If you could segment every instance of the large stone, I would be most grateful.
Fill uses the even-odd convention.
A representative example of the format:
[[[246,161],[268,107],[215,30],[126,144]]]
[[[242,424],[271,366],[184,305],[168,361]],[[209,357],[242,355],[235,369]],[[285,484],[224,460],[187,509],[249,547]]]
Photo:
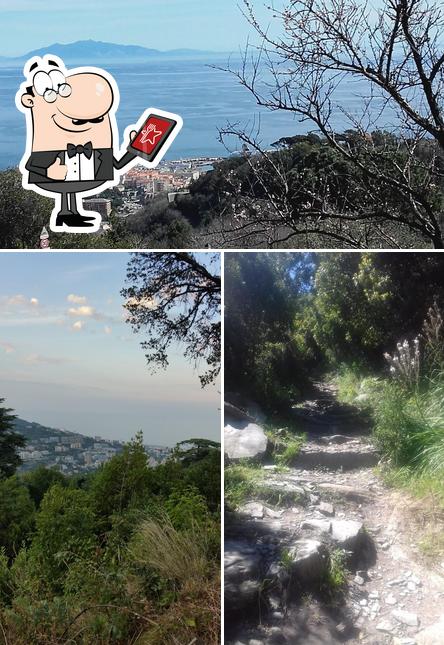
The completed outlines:
[[[354,487],[348,485],[338,484],[327,482],[317,484],[317,488],[321,490],[339,497],[345,498],[353,501],[360,502],[364,502],[369,501],[367,500],[373,496],[366,490],[362,489],[357,489]]]
[[[239,508],[239,512],[250,516],[255,519],[262,519],[264,515],[264,507],[262,503],[252,501],[245,504]]]
[[[435,623],[416,634],[415,638],[417,645],[441,645],[444,641],[444,614],[437,623]]]
[[[308,519],[301,522],[301,529],[305,529],[316,530],[322,532],[329,533],[331,526],[331,522],[327,520],[315,519]]]
[[[225,414],[225,421],[224,437],[225,443],[225,451],[230,459],[235,460],[250,458],[260,459],[265,455],[268,445],[268,440],[263,429],[257,424],[244,419],[236,418],[230,414]]]
[[[363,535],[363,526],[362,522],[351,520],[333,520],[331,523],[331,532],[332,538],[341,548],[352,551],[355,551]]]
[[[392,611],[392,615],[396,620],[405,625],[413,627],[417,627],[419,624],[418,616],[414,613],[399,609],[397,609]]]
[[[291,567],[292,573],[294,578],[297,582],[301,586],[319,581],[325,574],[328,563],[328,554],[326,548],[320,541],[307,539],[299,539],[289,551],[289,555],[293,561]]]
[[[334,516],[335,512],[333,505],[327,502],[321,502],[319,506],[319,511],[323,514],[327,516]]]
[[[225,610],[227,614],[247,612],[256,609],[259,596],[260,586],[261,559],[257,551],[246,543],[234,540],[227,540],[225,543],[224,564],[225,576],[225,587],[224,591],[225,599]]]

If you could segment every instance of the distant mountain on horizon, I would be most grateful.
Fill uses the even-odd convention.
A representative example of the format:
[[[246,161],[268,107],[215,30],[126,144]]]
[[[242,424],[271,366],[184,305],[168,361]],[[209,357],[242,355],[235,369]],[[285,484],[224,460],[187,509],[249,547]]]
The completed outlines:
[[[188,57],[199,55],[219,54],[224,52],[215,52],[193,49],[176,49],[164,51],[133,45],[125,45],[92,40],[90,39],[65,44],[61,43],[55,43],[46,47],[36,49],[17,57],[12,57],[0,56],[0,61],[25,61],[34,56],[42,56],[46,54],[53,54],[58,56],[65,61],[72,62],[123,61],[140,61],[156,57],[165,57],[169,56]]]

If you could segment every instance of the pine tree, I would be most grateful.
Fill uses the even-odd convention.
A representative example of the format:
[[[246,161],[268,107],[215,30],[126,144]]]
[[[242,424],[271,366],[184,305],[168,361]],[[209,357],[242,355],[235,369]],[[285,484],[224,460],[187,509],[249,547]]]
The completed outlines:
[[[18,449],[24,446],[26,440],[22,436],[14,432],[14,427],[13,423],[16,417],[11,409],[2,406],[4,399],[0,397],[0,479],[12,476],[22,461],[18,454]]]

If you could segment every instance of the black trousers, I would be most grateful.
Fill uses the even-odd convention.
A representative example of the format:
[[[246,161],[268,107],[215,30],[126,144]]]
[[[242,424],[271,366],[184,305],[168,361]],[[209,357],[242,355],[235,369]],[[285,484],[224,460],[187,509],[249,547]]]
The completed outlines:
[[[42,189],[49,192],[60,193],[62,197],[61,204],[61,213],[66,213],[70,212],[74,213],[78,213],[76,198],[76,193],[82,193],[91,190],[100,186],[106,182],[94,180],[82,181],[47,182],[35,184]],[[68,195],[69,197],[69,204],[68,201]]]

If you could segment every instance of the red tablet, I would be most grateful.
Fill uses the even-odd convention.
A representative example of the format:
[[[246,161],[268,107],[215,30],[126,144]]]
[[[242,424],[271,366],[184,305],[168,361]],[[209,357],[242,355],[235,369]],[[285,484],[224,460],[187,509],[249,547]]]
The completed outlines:
[[[154,114],[150,114],[142,126],[134,139],[128,147],[128,151],[133,152],[149,162],[153,162],[156,158],[176,126],[178,121]]]

